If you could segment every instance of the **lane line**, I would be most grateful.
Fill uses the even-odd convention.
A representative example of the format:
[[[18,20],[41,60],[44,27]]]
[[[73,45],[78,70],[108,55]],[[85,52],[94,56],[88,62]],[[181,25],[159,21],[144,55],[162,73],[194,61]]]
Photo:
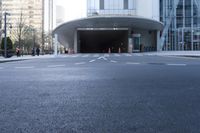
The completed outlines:
[[[104,54],[104,57],[109,57],[111,55],[107,54]]]
[[[28,66],[24,67],[15,67],[15,69],[33,69],[35,67],[33,66]]]
[[[125,56],[131,57],[133,55],[129,54],[125,54]]]
[[[104,56],[102,56],[98,58],[98,60],[102,59],[106,61],[109,60]]]
[[[142,57],[144,55],[138,54],[134,54],[134,56],[138,56]]]
[[[91,63],[97,61],[95,60],[90,60],[92,61],[88,61]]]
[[[166,64],[169,66],[186,66],[188,64]]]
[[[70,57],[75,58],[79,56],[77,55],[75,55]]]
[[[130,65],[140,65],[142,63],[134,62],[128,62],[125,64]]]
[[[99,54],[95,54],[93,57],[97,58],[98,56],[99,58]]]
[[[51,68],[61,67],[65,67],[65,65],[50,65],[46,67]]]
[[[117,61],[112,60],[109,62],[113,63],[117,63]]]
[[[114,54],[114,56],[119,57],[122,55],[116,54]]]
[[[84,58],[89,57],[88,53],[87,55],[83,55],[82,57]]]
[[[75,65],[82,65],[87,63],[85,62],[78,62],[80,63],[75,63]]]

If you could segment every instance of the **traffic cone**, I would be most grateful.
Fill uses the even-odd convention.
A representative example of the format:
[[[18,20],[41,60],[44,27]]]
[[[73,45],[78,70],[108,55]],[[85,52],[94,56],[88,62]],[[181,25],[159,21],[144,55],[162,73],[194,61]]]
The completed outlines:
[[[118,53],[121,53],[121,48],[119,48]]]

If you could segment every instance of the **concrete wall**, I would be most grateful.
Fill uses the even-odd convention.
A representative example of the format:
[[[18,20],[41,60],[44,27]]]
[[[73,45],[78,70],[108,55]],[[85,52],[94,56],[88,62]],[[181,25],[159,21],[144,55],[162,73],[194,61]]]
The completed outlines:
[[[157,20],[158,22],[159,20],[159,0],[137,0],[137,4],[136,8],[137,12],[137,15],[143,17]]]

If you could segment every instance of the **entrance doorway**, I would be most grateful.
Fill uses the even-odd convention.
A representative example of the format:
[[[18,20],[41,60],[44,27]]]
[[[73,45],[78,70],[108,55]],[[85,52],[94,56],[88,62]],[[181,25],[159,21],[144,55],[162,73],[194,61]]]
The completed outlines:
[[[140,51],[140,47],[141,43],[140,45],[141,41],[141,34],[133,34],[133,52],[139,52]]]
[[[99,30],[97,29],[89,30],[83,29],[85,30],[80,30],[78,31],[79,41],[79,52],[82,53],[108,53],[109,51],[112,53],[118,53],[119,51],[123,53],[127,53],[128,51],[128,30],[119,30],[121,29],[115,30],[107,29]]]

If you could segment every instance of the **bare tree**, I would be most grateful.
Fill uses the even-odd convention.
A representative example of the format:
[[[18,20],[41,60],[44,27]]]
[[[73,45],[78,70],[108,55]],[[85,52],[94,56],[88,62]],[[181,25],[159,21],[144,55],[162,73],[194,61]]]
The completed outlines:
[[[18,43],[19,48],[21,49],[22,47],[22,41],[24,38],[25,34],[29,31],[29,27],[27,26],[25,22],[27,21],[24,19],[27,19],[23,16],[22,9],[21,12],[19,16],[18,20],[13,30],[13,34],[12,35],[14,38]]]

